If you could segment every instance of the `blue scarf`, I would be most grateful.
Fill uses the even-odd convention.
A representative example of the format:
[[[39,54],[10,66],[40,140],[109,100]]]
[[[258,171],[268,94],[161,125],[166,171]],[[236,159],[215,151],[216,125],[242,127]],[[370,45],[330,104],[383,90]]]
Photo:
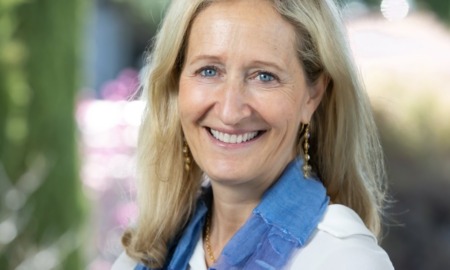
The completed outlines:
[[[323,216],[329,201],[322,183],[316,179],[305,179],[301,170],[303,160],[297,159],[288,164],[278,181],[264,194],[259,204],[253,211],[251,216],[247,221],[230,240],[224,248],[216,264],[208,269],[213,270],[246,269],[250,270],[265,269],[269,270],[281,269],[286,265],[294,251],[304,246],[316,228]],[[199,198],[195,212],[169,256],[166,265],[161,269],[168,270],[185,270],[202,233],[208,210],[210,195],[206,194]],[[140,264],[134,270],[153,270]]]

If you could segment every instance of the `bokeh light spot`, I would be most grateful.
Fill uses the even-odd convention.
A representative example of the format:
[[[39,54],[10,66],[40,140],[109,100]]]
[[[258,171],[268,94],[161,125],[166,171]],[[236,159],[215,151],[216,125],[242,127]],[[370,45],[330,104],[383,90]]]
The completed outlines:
[[[404,19],[408,14],[410,7],[410,6],[407,0],[383,0],[381,3],[381,11],[384,17],[390,21],[394,21]]]
[[[13,241],[17,236],[18,231],[16,226],[12,220],[7,220],[1,223],[0,224],[0,244],[6,245]]]

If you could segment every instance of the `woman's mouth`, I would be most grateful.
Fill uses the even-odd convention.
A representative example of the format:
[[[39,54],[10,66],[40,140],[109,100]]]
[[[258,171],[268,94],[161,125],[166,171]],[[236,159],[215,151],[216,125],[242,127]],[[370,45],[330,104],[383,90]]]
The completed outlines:
[[[225,143],[232,144],[236,144],[248,142],[248,141],[253,140],[259,136],[264,132],[262,131],[257,131],[249,132],[238,134],[231,134],[218,131],[211,128],[209,128],[209,131],[212,136],[219,141]]]

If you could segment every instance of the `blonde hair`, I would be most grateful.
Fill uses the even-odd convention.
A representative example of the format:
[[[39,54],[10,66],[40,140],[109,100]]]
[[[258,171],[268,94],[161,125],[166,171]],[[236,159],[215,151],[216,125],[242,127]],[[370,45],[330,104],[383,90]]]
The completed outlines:
[[[311,163],[315,171],[324,184],[332,202],[346,205],[356,211],[375,236],[380,232],[380,216],[384,199],[384,164],[376,128],[368,99],[352,60],[342,22],[337,8],[331,0],[322,1],[304,0],[270,0],[278,12],[297,29],[299,59],[302,64],[309,83],[313,84],[323,74],[329,78],[329,83],[321,103],[311,119]],[[200,11],[216,0],[173,0],[170,6],[156,38],[156,43],[149,59],[150,71],[146,84],[148,107],[144,114],[138,145],[138,204],[140,211],[137,224],[125,233],[122,240],[128,255],[152,267],[162,267],[165,262],[169,246],[187,223],[195,208],[195,204],[200,188],[202,173],[194,160],[188,173],[184,168],[183,134],[179,118],[177,102],[178,84],[191,22]],[[297,151],[301,151],[300,144]]]

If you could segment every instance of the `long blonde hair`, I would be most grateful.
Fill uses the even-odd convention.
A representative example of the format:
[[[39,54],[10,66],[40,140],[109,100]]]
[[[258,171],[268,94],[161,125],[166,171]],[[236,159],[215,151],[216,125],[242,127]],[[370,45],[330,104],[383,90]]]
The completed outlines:
[[[327,76],[330,82],[323,99],[311,121],[311,163],[315,171],[324,184],[331,199],[335,203],[343,204],[355,210],[374,234],[378,235],[380,228],[380,216],[384,199],[384,164],[376,128],[368,99],[352,60],[339,12],[332,0],[317,1],[309,0],[267,0],[272,2],[277,11],[296,28],[298,41],[298,56],[310,83],[314,83],[321,74]],[[160,267],[164,265],[170,244],[185,226],[193,212],[200,187],[202,172],[193,160],[189,171],[184,170],[183,137],[177,106],[178,84],[191,23],[198,13],[212,3],[219,0],[173,0],[168,10],[155,41],[154,48],[149,58],[150,72],[146,82],[147,106],[141,127],[138,145],[138,205],[140,211],[137,224],[125,233],[122,240],[128,255],[152,267]],[[301,151],[300,144],[297,151]]]

